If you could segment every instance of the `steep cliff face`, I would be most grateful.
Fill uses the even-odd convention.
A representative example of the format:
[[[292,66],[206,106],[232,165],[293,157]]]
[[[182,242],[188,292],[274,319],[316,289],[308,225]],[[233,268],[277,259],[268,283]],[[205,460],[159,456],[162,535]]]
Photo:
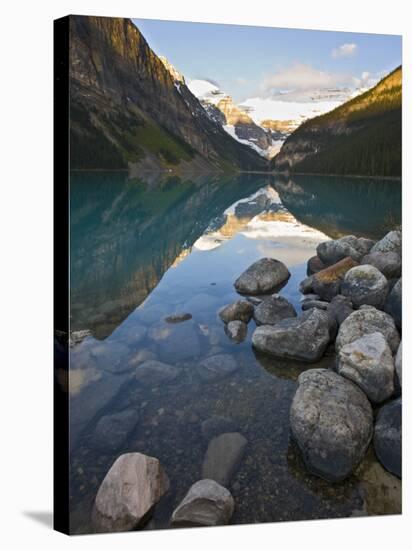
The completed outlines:
[[[140,32],[130,20],[118,18],[71,16],[70,21],[70,106],[71,128],[71,168],[124,168],[131,164],[140,165],[147,169],[176,169],[201,167],[211,169],[261,169],[266,167],[265,162],[256,154],[227,135],[219,125],[214,123],[180,77],[176,78],[151,49]]]
[[[345,103],[332,111],[303,123],[285,142],[279,153],[272,161],[272,167],[278,170],[295,172],[393,176],[401,176],[401,135],[402,69],[399,67],[379,82],[375,87]]]

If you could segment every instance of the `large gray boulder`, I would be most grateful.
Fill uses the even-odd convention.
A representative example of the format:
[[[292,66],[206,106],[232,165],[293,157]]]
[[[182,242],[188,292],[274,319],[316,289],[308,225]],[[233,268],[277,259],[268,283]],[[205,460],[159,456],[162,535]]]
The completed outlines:
[[[321,358],[330,340],[330,321],[326,312],[314,308],[304,312],[299,318],[284,319],[280,321],[275,325],[264,325],[257,327],[252,337],[252,344],[258,350],[281,358],[297,360],[307,362],[316,362]]]
[[[352,382],[332,371],[324,369],[312,369],[302,373],[298,379],[298,388],[292,402],[290,414],[290,422],[291,434],[300,449],[304,461],[309,471],[331,482],[338,482],[348,477],[367,451],[373,432],[373,415],[371,406],[365,394]]]
[[[400,255],[402,255],[402,235],[401,231],[394,230],[388,233],[370,249],[372,253],[379,252],[395,252]]]
[[[402,477],[402,398],[390,402],[382,407],[378,414],[375,426],[374,439],[374,448],[377,456],[382,465],[393,474],[400,478]]]
[[[191,486],[188,492],[182,501],[174,511],[172,517],[171,522],[172,526],[177,527],[215,526],[228,524],[234,512],[234,501],[232,495],[227,489],[211,479],[202,479]]]
[[[395,363],[395,369],[399,384],[400,388],[402,388],[402,342],[401,342],[398,349],[396,356]]]
[[[234,433],[224,433],[212,439],[209,443],[203,463],[202,468],[202,478],[212,479],[224,486],[228,485],[233,475],[236,471],[244,455],[247,442],[246,438],[241,434],[236,432]]]
[[[355,307],[359,307],[362,305],[368,305],[373,306],[379,309],[383,308],[389,289],[388,281],[384,275],[376,268],[370,265],[362,265],[351,268],[346,274],[341,285],[341,294],[350,298]]]
[[[199,363],[198,370],[199,374],[204,381],[215,381],[227,377],[238,369],[238,365],[232,355],[226,354],[216,354],[205,359]]]
[[[355,311],[346,318],[340,326],[336,340],[336,350],[338,353],[343,346],[352,342],[367,334],[378,332],[382,333],[386,339],[393,354],[397,351],[400,342],[400,338],[394,322],[390,315],[371,306],[362,306],[359,310]]]
[[[289,278],[290,273],[286,266],[280,261],[269,258],[263,258],[252,264],[235,282],[235,287],[237,291],[243,294],[266,294],[274,291]]]
[[[283,319],[288,318],[296,317],[296,311],[292,304],[284,297],[278,294],[273,294],[273,295],[263,300],[254,310],[254,319],[257,325],[272,325]]]
[[[238,300],[233,303],[223,307],[219,310],[219,315],[223,322],[228,323],[232,321],[241,321],[245,323],[249,322],[253,315],[254,307],[249,301],[245,300]]]
[[[393,251],[387,252],[372,252],[364,256],[361,263],[371,265],[375,267],[388,279],[398,278],[401,276],[402,266],[402,262],[401,257],[398,253]]]
[[[236,320],[234,321],[230,321],[225,327],[225,331],[229,338],[234,341],[238,343],[244,341],[247,335],[247,324],[242,321]]]
[[[106,475],[98,490],[92,516],[95,532],[112,532],[132,530],[144,524],[156,504],[169,488],[169,481],[158,459],[139,453],[127,453],[118,457]]]
[[[374,242],[368,239],[360,238],[359,239],[352,235],[349,235],[336,240],[332,240],[320,243],[317,248],[317,254],[321,261],[326,265],[331,265],[336,263],[346,257],[350,257],[357,262],[359,262],[365,254],[369,252]]]
[[[102,416],[97,423],[91,438],[91,445],[102,452],[110,453],[117,450],[126,440],[134,429],[135,428],[139,418],[138,411],[134,409],[130,409]]]
[[[391,397],[394,391],[394,360],[390,349],[384,336],[379,331],[371,334],[367,334],[349,344],[342,347],[339,352],[339,357],[337,365],[337,372],[341,375],[355,382],[365,393],[373,403],[379,403]]]
[[[394,319],[396,325],[400,330],[402,327],[402,279],[399,279],[395,284],[389,294],[387,298],[384,306],[384,310]]]
[[[136,380],[141,384],[149,387],[156,386],[173,381],[178,376],[180,372],[178,368],[174,366],[155,360],[147,360],[142,363],[136,368],[135,375]]]

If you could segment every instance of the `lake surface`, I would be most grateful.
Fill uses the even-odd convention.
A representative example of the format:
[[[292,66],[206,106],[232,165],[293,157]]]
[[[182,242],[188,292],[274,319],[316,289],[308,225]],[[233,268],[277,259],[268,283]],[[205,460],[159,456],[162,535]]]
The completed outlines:
[[[99,484],[118,455],[135,450],[159,458],[169,477],[172,488],[159,504],[147,528],[167,528],[172,512],[194,482],[199,480],[207,443],[201,433],[201,423],[214,415],[229,417],[248,441],[246,453],[229,486],[237,505],[231,523],[248,523],[400,513],[401,503],[400,482],[377,463],[372,449],[351,477],[335,486],[307,473],[289,436],[288,416],[299,373],[308,368],[334,365],[333,347],[318,364],[309,366],[256,355],[250,344],[255,322],[249,322],[247,339],[239,345],[228,339],[217,313],[220,307],[238,298],[232,283],[252,262],[266,255],[286,263],[292,275],[280,292],[300,311],[298,284],[306,275],[306,263],[321,241],[349,234],[377,239],[401,222],[401,184],[396,181],[333,177],[297,176],[290,179],[262,175],[206,176],[184,180],[153,175],[130,181],[125,173],[77,172],[71,175],[70,209],[71,221],[71,322],[72,344],[70,349],[71,525],[72,532],[91,532],[90,512]],[[133,379],[142,357],[153,357],[179,368],[179,376],[171,382],[147,388]],[[218,352],[233,355],[239,368],[225,379],[205,382],[198,374],[199,361]],[[103,437],[96,427],[101,417],[128,410],[127,428],[106,430]],[[188,311],[193,319],[177,324],[166,323],[166,315]]]

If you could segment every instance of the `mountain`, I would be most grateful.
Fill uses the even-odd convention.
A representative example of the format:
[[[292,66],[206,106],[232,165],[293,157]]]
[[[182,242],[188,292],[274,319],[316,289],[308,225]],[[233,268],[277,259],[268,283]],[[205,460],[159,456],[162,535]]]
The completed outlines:
[[[252,119],[247,110],[235,104],[231,96],[223,93],[217,86],[210,82],[201,80],[190,81],[188,85],[193,94],[197,97],[212,120],[222,126],[225,131],[240,143],[247,145],[264,157],[269,158],[273,157],[273,141],[271,132],[259,125]]]
[[[345,103],[330,112],[304,122],[285,142],[279,153],[272,161],[271,165],[275,170],[308,173],[320,173],[386,176],[401,176],[401,170],[402,67],[398,67],[369,90]]]
[[[232,139],[221,126],[210,118],[198,100],[190,91],[181,75],[172,71],[151,49],[138,29],[130,19],[81,16],[70,16],[70,142],[71,168],[126,168],[131,166],[138,170],[171,170],[176,171],[199,170],[253,170],[266,168],[266,161],[249,148]]]

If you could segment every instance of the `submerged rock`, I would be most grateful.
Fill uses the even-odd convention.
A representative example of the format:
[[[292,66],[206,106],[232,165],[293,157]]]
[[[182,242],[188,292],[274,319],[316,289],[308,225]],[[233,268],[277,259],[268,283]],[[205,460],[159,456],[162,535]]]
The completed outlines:
[[[148,336],[156,346],[156,352],[161,360],[168,362],[176,362],[180,361],[191,360],[200,355],[202,342],[202,335],[198,326],[193,320],[189,320],[183,323],[172,324],[163,322],[158,323],[152,326],[148,332]]]
[[[366,334],[370,334],[376,332],[382,333],[389,345],[393,354],[396,353],[400,340],[399,335],[392,317],[386,313],[371,306],[362,306],[360,309],[350,314],[340,326],[336,340],[336,347],[337,353],[345,345],[350,343],[360,338]]]
[[[179,369],[174,366],[155,360],[147,360],[139,365],[136,369],[135,377],[138,382],[145,386],[155,386],[173,381],[180,373]]]
[[[351,257],[347,257],[328,267],[312,276],[312,287],[314,292],[320,296],[322,300],[331,301],[335,296],[339,294],[342,282],[347,272],[358,264]]]
[[[228,524],[234,512],[234,501],[230,492],[215,481],[210,479],[202,479],[191,486],[188,492],[182,501],[174,511],[171,520],[172,526],[179,527],[212,526]]]
[[[356,308],[362,305],[368,305],[373,306],[379,309],[383,308],[389,290],[387,278],[377,269],[371,265],[363,265],[354,267],[347,272],[341,286],[341,291],[342,295],[349,297]]]
[[[402,266],[402,262],[401,257],[398,253],[393,251],[387,252],[373,252],[364,256],[361,263],[371,265],[378,269],[387,279],[398,278],[401,276]]]
[[[241,321],[236,320],[234,321],[230,321],[225,327],[225,331],[229,338],[234,341],[238,343],[243,342],[247,335],[247,324]]]
[[[337,372],[343,376],[355,382],[365,393],[372,402],[379,403],[391,397],[394,391],[394,363],[392,353],[384,336],[379,331],[371,334],[367,334],[349,344],[342,347],[339,352],[339,358],[337,366]]]
[[[97,493],[93,513],[93,522],[96,532],[110,532],[127,531],[141,526],[148,518],[155,505],[167,491],[169,487],[169,481],[158,459],[139,453],[127,453],[118,457],[106,475]]]
[[[206,441],[208,441],[213,438],[223,433],[236,432],[238,428],[236,422],[230,418],[225,417],[217,415],[215,415],[202,422],[201,427],[202,435]]]
[[[383,466],[398,477],[402,478],[402,399],[399,398],[383,406],[379,411],[376,422],[374,436],[374,446],[377,457]]]
[[[245,294],[264,294],[272,292],[289,278],[290,274],[285,264],[277,260],[270,258],[263,258],[252,264],[235,282],[235,287],[238,292]]]
[[[233,356],[228,354],[216,354],[205,359],[199,363],[198,371],[201,378],[207,381],[213,381],[224,378],[237,370],[238,366]]]
[[[371,251],[372,253],[379,252],[383,253],[390,252],[395,252],[401,256],[402,254],[402,235],[401,231],[394,230],[388,233],[379,241],[372,247]]]
[[[331,482],[336,482],[345,479],[362,459],[371,440],[373,429],[373,417],[371,405],[365,395],[355,384],[334,372],[326,369],[312,369],[302,373],[298,379],[298,388],[292,402],[290,418],[291,435],[298,445],[307,468],[313,473]]]
[[[91,439],[91,445],[102,452],[110,453],[118,449],[127,439],[136,426],[139,418],[137,410],[132,409],[123,411],[101,417],[96,426]]]
[[[389,294],[385,303],[384,309],[394,320],[396,325],[400,330],[402,327],[402,279],[399,279],[395,284]]]
[[[252,339],[253,346],[258,350],[281,358],[298,360],[308,362],[314,362],[320,359],[324,352],[330,340],[330,321],[326,312],[316,309],[310,309],[297,318],[285,319],[280,321],[275,325],[263,325],[257,328],[254,333]]]
[[[246,438],[241,434],[236,432],[234,433],[225,433],[213,438],[210,442],[203,462],[202,473],[202,478],[212,479],[222,485],[227,486],[243,458],[247,442]]]
[[[189,313],[175,313],[164,318],[165,322],[173,324],[178,323],[179,323],[192,319],[192,315]]]
[[[253,315],[254,307],[249,301],[245,300],[238,300],[233,303],[223,307],[219,312],[219,315],[223,322],[228,323],[232,321],[241,321],[245,323],[249,322]]]
[[[292,304],[284,297],[278,294],[273,294],[273,295],[263,300],[261,304],[256,307],[254,311],[254,318],[257,325],[272,325],[283,319],[287,318],[296,317],[296,311]]]

